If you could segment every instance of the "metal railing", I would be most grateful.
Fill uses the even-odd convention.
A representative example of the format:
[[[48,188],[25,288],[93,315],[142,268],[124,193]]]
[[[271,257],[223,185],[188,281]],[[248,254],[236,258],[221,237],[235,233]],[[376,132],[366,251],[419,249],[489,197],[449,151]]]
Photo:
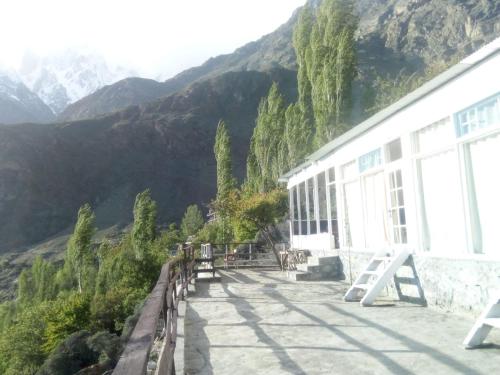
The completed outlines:
[[[194,246],[184,245],[180,254],[174,259],[166,263],[162,268],[160,276],[156,285],[148,297],[142,310],[138,321],[114,370],[112,375],[146,375],[150,353],[157,334],[159,323],[162,327],[160,335],[164,341],[161,353],[158,360],[155,373],[165,375],[175,375],[174,355],[176,346],[177,330],[178,306],[188,288],[190,282],[194,275],[193,269],[196,262],[194,254]]]

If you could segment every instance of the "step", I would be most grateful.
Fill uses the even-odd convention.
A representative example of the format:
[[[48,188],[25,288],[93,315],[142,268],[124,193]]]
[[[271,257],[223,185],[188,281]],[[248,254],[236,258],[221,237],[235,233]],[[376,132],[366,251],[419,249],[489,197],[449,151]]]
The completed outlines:
[[[500,328],[500,318],[486,318],[483,320],[483,324],[493,327],[498,328]]]
[[[296,281],[310,281],[312,276],[313,275],[309,272],[295,271],[288,271],[287,275],[288,279],[290,279]]]
[[[307,264],[313,266],[318,266],[331,264],[335,264],[339,261],[339,257],[337,256],[311,256],[307,257]]]
[[[365,275],[372,275],[376,276],[380,275],[380,272],[378,271],[369,270],[367,271],[366,271],[361,272]]]
[[[302,264],[297,264],[296,267],[298,271],[307,272],[319,272],[320,268],[320,266],[318,265],[312,265],[304,263],[300,263]]]

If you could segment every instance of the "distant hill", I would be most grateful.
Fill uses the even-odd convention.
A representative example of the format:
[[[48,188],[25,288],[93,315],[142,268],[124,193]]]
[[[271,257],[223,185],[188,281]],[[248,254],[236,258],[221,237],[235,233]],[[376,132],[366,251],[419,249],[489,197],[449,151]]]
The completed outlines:
[[[235,175],[241,180],[244,174],[249,139],[253,130],[257,107],[261,98],[266,95],[273,81],[279,82],[286,91],[293,92],[296,85],[294,71],[281,69],[270,72],[231,72],[197,83],[178,93],[142,106],[131,106],[124,110],[94,119],[67,123],[47,124],[24,124],[0,127],[0,252],[35,243],[58,233],[72,224],[79,206],[88,201],[95,208],[99,227],[104,228],[119,223],[130,223],[135,194],[149,187],[159,206],[159,217],[164,222],[179,220],[187,205],[208,203],[214,194],[216,181],[213,148],[216,126],[220,119],[226,120],[232,139]]]
[[[22,83],[18,77],[11,73],[4,71],[0,71],[0,123],[9,124],[13,124],[27,122],[49,122],[55,120],[55,116],[49,107],[43,103],[39,97],[31,91]]]

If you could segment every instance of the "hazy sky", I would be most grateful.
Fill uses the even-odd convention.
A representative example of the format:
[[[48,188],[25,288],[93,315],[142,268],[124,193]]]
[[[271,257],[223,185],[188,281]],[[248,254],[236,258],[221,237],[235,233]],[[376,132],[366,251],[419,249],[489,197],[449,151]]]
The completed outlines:
[[[100,0],[0,0],[0,64],[17,68],[25,52],[29,50],[42,55],[70,47],[85,48],[99,52],[110,62],[133,68],[143,75],[155,77],[161,74],[166,78],[188,67],[198,65],[210,57],[231,52],[236,48],[274,30],[288,19],[296,8],[304,4],[306,0]]]

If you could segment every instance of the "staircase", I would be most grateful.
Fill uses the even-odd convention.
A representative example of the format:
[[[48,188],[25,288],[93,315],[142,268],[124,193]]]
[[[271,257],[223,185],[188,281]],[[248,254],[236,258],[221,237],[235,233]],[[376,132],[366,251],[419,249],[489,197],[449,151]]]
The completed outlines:
[[[399,268],[404,264],[410,255],[409,251],[404,249],[391,252],[386,250],[377,252],[368,264],[364,271],[363,270],[351,287],[344,296],[344,301],[357,301],[361,298],[360,304],[364,306],[372,305],[374,301],[381,291],[390,281],[394,276]]]
[[[473,348],[481,345],[493,327],[494,328],[500,328],[500,292],[493,297],[490,302],[487,306],[483,313],[476,322],[465,339],[463,345],[467,348]]]
[[[333,280],[337,280],[340,278],[341,270],[341,263],[338,256],[325,256],[321,257],[315,256],[307,256],[307,263],[296,264],[296,270],[288,271],[288,278],[297,281],[310,281]]]

